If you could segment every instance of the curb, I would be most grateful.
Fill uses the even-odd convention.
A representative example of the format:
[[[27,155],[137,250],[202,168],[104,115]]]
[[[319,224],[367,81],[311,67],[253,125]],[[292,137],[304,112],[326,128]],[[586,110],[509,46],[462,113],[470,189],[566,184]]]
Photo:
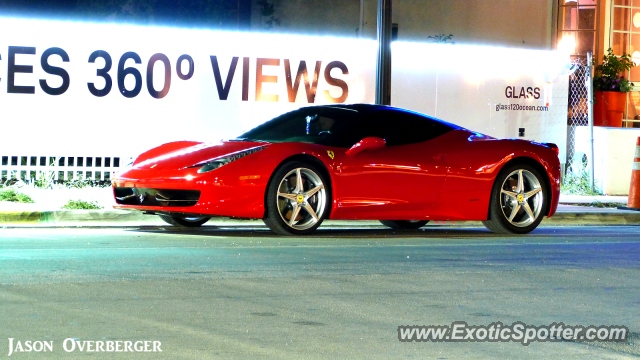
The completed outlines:
[[[0,227],[128,227],[151,226],[169,226],[156,216],[145,215],[140,212],[117,210],[59,210],[55,211],[0,211]],[[581,225],[640,225],[640,212],[619,210],[613,210],[584,212],[570,211],[558,212],[552,217],[543,219],[542,225],[546,226]],[[210,225],[227,227],[232,226],[265,226],[261,220],[218,217],[214,217],[206,225]],[[327,220],[324,224],[336,226],[381,226],[378,221],[358,220]],[[455,226],[482,226],[481,221],[433,221],[428,225]]]

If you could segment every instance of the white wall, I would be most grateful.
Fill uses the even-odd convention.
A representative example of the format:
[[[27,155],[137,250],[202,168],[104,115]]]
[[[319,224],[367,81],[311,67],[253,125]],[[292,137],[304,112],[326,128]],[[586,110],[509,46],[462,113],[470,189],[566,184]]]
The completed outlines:
[[[626,128],[594,127],[594,177],[597,187],[601,189],[606,195],[629,195],[632,169],[637,140],[640,135],[640,129]],[[589,142],[589,127],[577,127],[575,140],[576,146],[576,158],[581,159],[583,154],[587,156],[588,161],[591,161]]]
[[[285,74],[285,60],[290,60],[291,73],[295,79],[300,61],[306,61],[310,82],[314,77],[315,61],[321,61],[314,104],[330,104],[325,92],[332,98],[339,98],[344,90],[329,83],[325,71],[332,61],[345,65],[348,74],[335,67],[328,76],[345,82],[349,92],[345,102],[373,102],[376,42],[363,40],[189,30],[168,28],[0,19],[0,88],[0,103],[2,107],[0,153],[20,155],[27,151],[38,153],[53,148],[61,155],[73,157],[73,152],[89,153],[103,150],[137,153],[156,145],[175,140],[216,140],[235,136],[279,114],[308,104],[304,82],[300,84],[295,103],[289,102]],[[149,59],[155,54],[164,54],[170,61],[171,84],[167,96],[159,99],[152,97],[147,88],[147,74]],[[134,51],[142,60],[138,65],[131,58],[124,63],[124,68],[132,67],[141,73],[141,91],[136,97],[127,98],[120,93],[117,81],[119,61],[123,53]],[[49,64],[64,69],[71,80],[67,91],[56,96],[45,93],[38,82],[43,78],[51,88],[63,85],[62,77],[46,73],[41,66],[43,52],[54,47],[62,48],[70,59],[65,63],[57,54],[49,57]],[[9,93],[9,49],[12,45],[33,48],[36,54],[19,54],[14,57],[15,64],[32,68],[14,73],[14,85],[33,87],[33,94]],[[105,80],[95,73],[106,65],[103,57],[89,64],[89,57],[96,50],[105,50],[113,61],[108,73],[112,81],[112,90],[104,97],[93,96],[86,85],[93,82],[98,89],[105,87]],[[233,57],[239,57],[226,100],[220,100],[210,56],[217,56],[222,84],[226,83]],[[183,53],[192,56],[195,72],[189,80],[182,80],[177,77],[176,61]],[[165,82],[163,62],[155,62],[153,74],[154,89],[159,92]],[[243,58],[249,61],[247,101],[243,101]],[[262,66],[263,81],[257,81],[257,62],[259,57],[278,64]],[[124,77],[126,90],[133,90],[136,82],[133,74]],[[261,93],[266,96],[256,98],[258,83],[262,84]],[[183,62],[183,73],[189,72],[187,62]]]
[[[406,43],[393,43],[392,78],[392,104],[401,107],[405,107],[499,138],[515,138],[556,143],[560,148],[560,161],[565,162],[568,83],[567,63],[569,58],[556,52],[489,47]],[[519,128],[525,128],[525,137],[519,137]],[[503,110],[502,106],[515,108],[519,110]],[[530,88],[533,96],[526,93]]]
[[[4,19],[0,18],[0,101],[2,111],[0,122],[0,156],[121,156],[134,155],[159,144],[179,140],[213,141],[234,136],[281,113],[309,104],[304,83],[300,84],[295,102],[289,102],[285,74],[285,59],[290,61],[291,74],[295,78],[299,63],[304,59],[312,81],[316,60],[321,62],[314,104],[374,102],[377,42],[371,40],[223,32],[169,28]],[[419,111],[496,137],[517,137],[519,127],[526,128],[526,139],[555,142],[564,150],[566,123],[566,75],[562,69],[568,60],[552,52],[467,46],[435,45],[416,43],[394,43],[393,48],[393,105]],[[106,81],[95,73],[106,65],[103,57],[89,63],[90,54],[101,49],[111,57],[112,64],[108,74],[112,81],[112,90],[106,96],[95,96],[89,91],[88,82],[101,89]],[[165,79],[163,62],[155,62],[152,91],[148,91],[149,60],[156,53],[169,59],[171,82],[168,93],[163,98],[153,98],[151,92],[162,90]],[[124,97],[118,86],[118,76],[134,69],[141,74],[141,90],[135,97]],[[221,98],[210,57],[217,57],[222,85],[226,83],[233,57],[239,57],[226,100]],[[540,99],[505,98],[506,86],[539,88]],[[183,53],[189,55],[195,63],[193,76],[188,81],[178,78],[176,62]],[[550,103],[548,112],[526,111],[496,111],[496,104],[511,104],[541,106]],[[53,96],[45,92],[45,87],[60,88],[65,82],[56,72],[68,74],[68,90]],[[141,59],[140,65],[129,59],[119,68],[119,62],[125,52],[135,52]],[[124,77],[124,92],[132,91],[136,82],[133,74]],[[61,48],[70,60],[64,63],[60,55],[42,56],[53,48]],[[257,68],[258,58],[275,65],[264,65],[262,81],[258,81]],[[9,54],[11,47],[29,48],[35,54]],[[325,70],[330,63],[342,65],[347,71],[335,68],[326,75]],[[34,93],[17,93],[9,87],[11,83]],[[248,58],[249,68],[246,78],[243,70],[244,58]],[[247,80],[247,100],[243,100],[243,79]],[[45,71],[42,61],[58,69]],[[188,72],[187,62],[183,62],[182,74]],[[260,83],[262,96],[257,96]],[[345,91],[347,96],[337,100]]]

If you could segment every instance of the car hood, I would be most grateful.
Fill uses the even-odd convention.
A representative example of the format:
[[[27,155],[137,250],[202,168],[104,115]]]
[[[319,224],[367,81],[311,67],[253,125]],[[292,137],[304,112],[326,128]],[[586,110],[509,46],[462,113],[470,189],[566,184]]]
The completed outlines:
[[[190,142],[183,141],[165,144],[150,150],[140,155],[133,164],[133,169],[141,170],[150,169],[158,170],[171,169],[180,169],[203,163],[259,146],[269,144],[260,142],[230,141],[223,141],[212,143]]]

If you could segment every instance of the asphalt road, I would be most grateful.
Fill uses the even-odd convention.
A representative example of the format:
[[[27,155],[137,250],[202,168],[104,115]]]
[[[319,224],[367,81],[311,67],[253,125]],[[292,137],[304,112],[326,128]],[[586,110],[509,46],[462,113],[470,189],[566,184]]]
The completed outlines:
[[[12,359],[64,359],[90,356],[95,359],[436,359],[511,358],[614,359],[637,358],[640,354],[640,227],[544,227],[527,236],[496,236],[481,228],[436,228],[402,233],[378,229],[324,229],[307,238],[277,237],[262,229],[205,229],[181,232],[170,228],[130,229],[0,229],[0,358],[8,355],[13,340]],[[471,325],[511,324],[517,321],[536,326],[560,322],[573,325],[627,325],[632,334],[628,343],[536,342],[526,346],[516,342],[399,342],[398,325],[449,325],[455,321],[465,321]],[[161,341],[161,353],[64,351],[63,344],[69,337],[81,341]],[[26,341],[51,341],[53,352],[21,352],[14,347],[18,341],[26,351]]]

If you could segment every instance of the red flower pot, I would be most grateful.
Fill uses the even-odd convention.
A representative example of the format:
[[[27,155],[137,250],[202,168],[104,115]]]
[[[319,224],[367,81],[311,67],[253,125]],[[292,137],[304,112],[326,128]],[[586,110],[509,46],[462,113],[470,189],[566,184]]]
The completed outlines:
[[[622,119],[626,104],[626,93],[607,91],[596,91],[595,94],[596,102],[593,108],[593,114],[594,126],[615,127],[622,127]]]

